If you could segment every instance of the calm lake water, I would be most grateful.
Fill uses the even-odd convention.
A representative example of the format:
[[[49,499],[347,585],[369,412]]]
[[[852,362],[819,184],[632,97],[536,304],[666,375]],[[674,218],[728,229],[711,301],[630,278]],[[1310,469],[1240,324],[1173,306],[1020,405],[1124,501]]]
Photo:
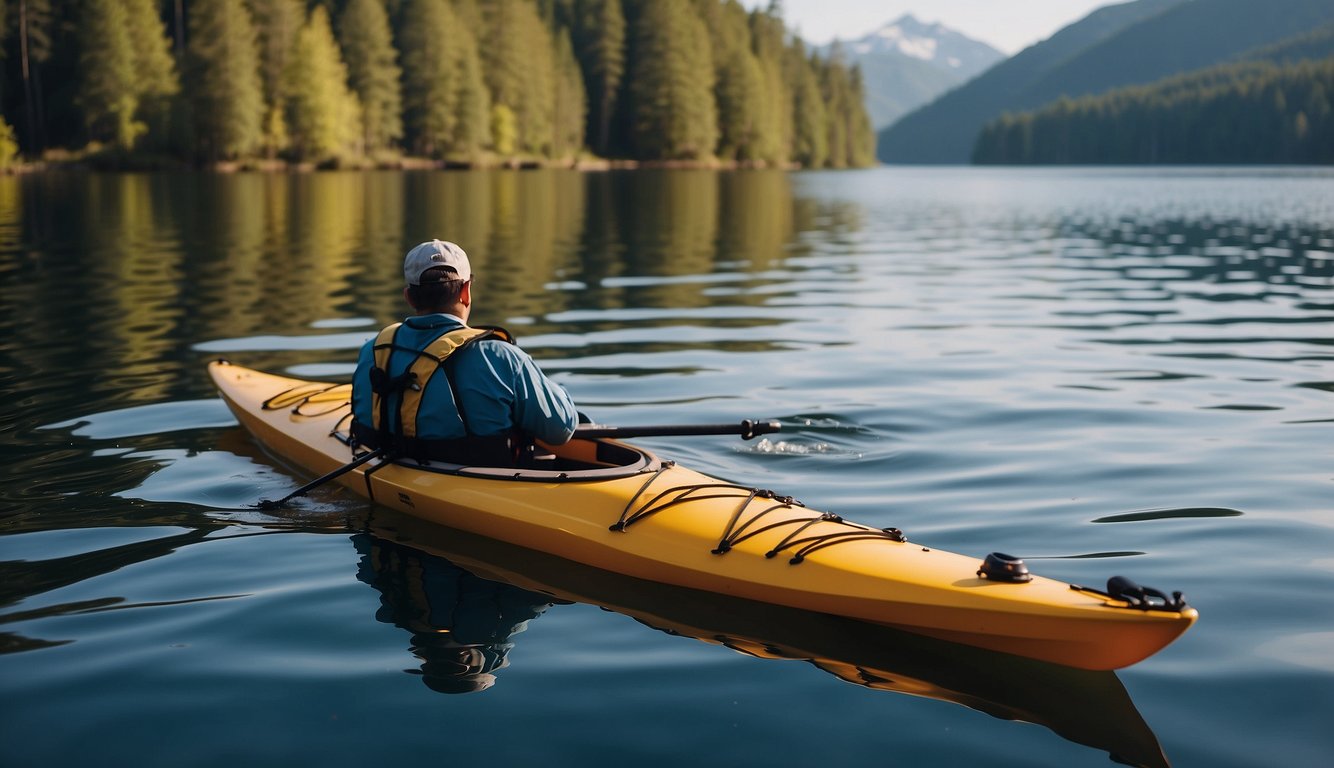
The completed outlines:
[[[0,764],[156,766],[425,764],[484,765],[1076,765],[1327,766],[1334,762],[1334,246],[1334,171],[1311,169],[880,169],[861,172],[493,172],[282,175],[48,175],[0,179],[0,451]],[[475,321],[504,324],[597,421],[614,424],[781,419],[785,432],[753,443],[730,438],[641,439],[660,454],[727,479],[774,489],[861,522],[903,528],[916,542],[973,555],[1008,551],[1042,574],[1095,586],[1116,573],[1187,597],[1202,619],[1164,652],[1119,673],[1089,673],[963,650],[829,617],[737,603],[620,579],[393,516],[341,491],[325,490],[274,516],[247,506],[305,482],[255,448],[212,392],[203,365],[219,355],[252,367],[334,380],[349,378],[359,343],[402,313],[400,258],[406,247],[436,235],[465,245],[478,272]]]

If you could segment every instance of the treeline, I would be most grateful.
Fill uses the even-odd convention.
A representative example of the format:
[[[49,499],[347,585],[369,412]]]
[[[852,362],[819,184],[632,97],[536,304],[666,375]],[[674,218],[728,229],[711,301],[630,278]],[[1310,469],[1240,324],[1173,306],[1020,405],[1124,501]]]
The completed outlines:
[[[1214,67],[1143,86],[1124,88],[1074,100],[1066,98],[1034,112],[1004,115],[986,125],[978,137],[973,154],[975,164],[1035,164],[1173,163],[1334,164],[1334,62],[1333,58],[1282,64],[1254,61]]]
[[[874,163],[874,142],[859,69],[809,52],[785,27],[778,3],[748,13],[736,0],[2,0],[3,60],[0,99],[8,132],[0,131],[0,163],[6,143],[31,158],[94,147],[115,158],[157,156],[200,163],[270,160],[333,165],[398,162],[406,156],[458,164],[567,163],[586,155],[656,162],[733,162],[766,166],[847,167]]]

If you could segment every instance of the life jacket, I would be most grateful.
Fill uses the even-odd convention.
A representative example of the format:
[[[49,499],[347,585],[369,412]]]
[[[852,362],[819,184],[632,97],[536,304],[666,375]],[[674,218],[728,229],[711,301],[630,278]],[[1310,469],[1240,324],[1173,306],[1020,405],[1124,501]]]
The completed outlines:
[[[479,341],[494,339],[514,343],[513,336],[503,328],[487,326],[458,328],[442,335],[420,350],[395,343],[402,323],[395,323],[385,328],[378,334],[372,347],[374,364],[369,371],[371,390],[371,425],[353,423],[353,436],[358,443],[372,448],[387,447],[400,455],[421,460],[438,460],[464,464],[505,465],[514,463],[522,443],[515,435],[481,437],[472,434],[453,379],[453,366],[447,363],[455,353]],[[419,437],[418,419],[426,389],[443,379],[450,388],[459,418],[468,436],[455,439],[424,439]],[[415,358],[399,376],[389,375],[390,358],[395,351],[411,352]],[[396,405],[397,425],[392,417]]]

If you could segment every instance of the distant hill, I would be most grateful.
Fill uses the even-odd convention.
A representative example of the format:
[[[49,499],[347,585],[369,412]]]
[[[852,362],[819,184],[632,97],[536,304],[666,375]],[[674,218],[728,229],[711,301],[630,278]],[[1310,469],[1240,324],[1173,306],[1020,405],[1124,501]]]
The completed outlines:
[[[1322,59],[1286,60],[1282,64],[1256,59],[1213,66],[1146,85],[1129,86],[1071,100],[1065,98],[1034,112],[1007,114],[987,124],[978,137],[972,161],[985,164],[1334,164],[1334,106],[1328,96],[1334,92],[1334,56]]]
[[[1030,111],[1065,96],[1078,97],[1126,85],[1142,84],[1234,59],[1243,53],[1334,22],[1334,2],[1319,0],[1139,0],[1100,9],[897,122],[879,134],[877,155],[882,161],[896,163],[966,163],[982,125],[1006,112]]]
[[[868,113],[877,131],[891,124],[900,117],[979,74],[1005,58],[1004,54],[990,45],[970,38],[940,24],[926,24],[907,14],[858,39],[838,43],[840,53],[848,64],[859,64],[863,73]],[[817,49],[823,56],[830,56],[833,45]]]

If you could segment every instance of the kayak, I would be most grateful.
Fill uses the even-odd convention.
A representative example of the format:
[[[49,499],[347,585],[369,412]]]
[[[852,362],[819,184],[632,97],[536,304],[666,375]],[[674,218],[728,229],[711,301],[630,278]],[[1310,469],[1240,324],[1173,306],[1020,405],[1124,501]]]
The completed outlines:
[[[913,543],[898,529],[866,526],[809,507],[785,494],[728,483],[659,457],[638,446],[608,438],[581,438],[576,438],[519,467],[489,467],[400,459],[371,459],[337,477],[335,481],[378,504],[412,516],[629,577],[885,625],[934,638],[1084,669],[1112,671],[1145,659],[1178,638],[1198,617],[1176,592],[1170,597],[1116,576],[1104,591],[1032,575],[1022,561],[994,552],[982,560]],[[306,472],[324,476],[354,459],[350,435],[350,386],[276,376],[219,360],[208,365],[214,385],[244,428],[274,456]]]

